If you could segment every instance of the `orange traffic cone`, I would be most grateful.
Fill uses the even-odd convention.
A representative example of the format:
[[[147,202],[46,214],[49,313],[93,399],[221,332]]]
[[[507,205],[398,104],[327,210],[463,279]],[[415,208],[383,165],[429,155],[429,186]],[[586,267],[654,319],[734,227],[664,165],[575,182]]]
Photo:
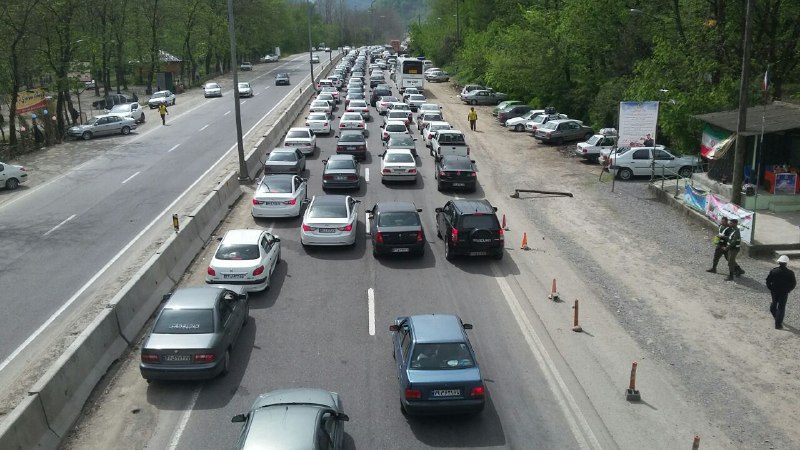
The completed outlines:
[[[557,291],[557,287],[556,278],[554,278],[552,282],[552,286],[550,294],[548,295],[548,299],[555,300],[553,301],[558,301],[559,299],[559,295]]]
[[[501,228],[505,231],[509,231],[509,230],[508,226],[507,228],[506,217],[504,213],[502,217],[502,221]]]
[[[524,231],[521,247],[520,249],[523,250],[530,250],[530,247],[528,247],[527,233],[525,232]]]

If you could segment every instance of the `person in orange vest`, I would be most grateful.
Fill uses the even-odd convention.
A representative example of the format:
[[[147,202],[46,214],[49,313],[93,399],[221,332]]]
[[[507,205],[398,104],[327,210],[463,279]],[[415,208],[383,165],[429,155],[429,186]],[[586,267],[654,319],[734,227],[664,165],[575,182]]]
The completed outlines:
[[[467,117],[470,124],[470,128],[472,131],[476,131],[476,123],[478,118],[477,113],[474,108],[475,107],[471,107]]]

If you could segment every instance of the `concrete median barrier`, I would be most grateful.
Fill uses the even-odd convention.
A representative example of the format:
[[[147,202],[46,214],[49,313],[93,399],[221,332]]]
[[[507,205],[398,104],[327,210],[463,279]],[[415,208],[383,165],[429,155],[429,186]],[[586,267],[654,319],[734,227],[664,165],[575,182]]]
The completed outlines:
[[[177,283],[194,258],[205,245],[205,240],[200,237],[195,220],[190,218],[182,223],[180,232],[171,235],[162,245],[157,252],[159,256],[164,262],[167,272],[169,278]]]
[[[105,309],[95,319],[77,338],[67,350],[31,389],[28,393],[37,394],[51,431],[61,439],[66,435],[77,419],[86,400],[97,383],[106,372],[111,364],[120,356],[128,345],[120,336],[116,316],[111,309]]]
[[[169,277],[170,268],[166,259],[157,254],[152,257],[144,265],[110,302],[110,306],[116,314],[120,333],[127,342],[133,342],[140,331],[161,301],[164,295],[173,289],[175,281]]]
[[[231,207],[238,199],[242,194],[242,192],[238,178],[238,174],[236,172],[232,172],[220,182],[217,188],[219,195],[219,200],[221,207],[226,209],[226,215],[227,213],[227,209]]]
[[[219,197],[219,191],[213,189],[205,198],[202,203],[188,215],[193,221],[199,237],[205,242],[211,234],[228,212],[228,208],[221,205]]]
[[[48,426],[47,418],[38,395],[34,394],[26,397],[0,424],[0,449],[9,450],[25,450],[35,448],[57,448],[60,438]]]

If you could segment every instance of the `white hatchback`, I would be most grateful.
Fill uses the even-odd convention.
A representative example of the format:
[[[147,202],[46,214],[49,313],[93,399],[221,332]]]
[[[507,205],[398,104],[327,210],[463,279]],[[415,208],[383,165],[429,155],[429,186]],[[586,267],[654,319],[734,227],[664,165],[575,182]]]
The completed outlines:
[[[357,220],[358,216],[357,207],[360,201],[350,196],[338,195],[316,195],[311,201],[304,215],[300,231],[300,240],[303,247],[311,245],[326,246],[355,245],[357,233]]]
[[[222,239],[207,269],[206,284],[217,284],[240,285],[248,292],[262,291],[269,286],[271,276],[280,259],[280,238],[266,231],[254,229],[229,230]]]
[[[20,184],[25,183],[28,179],[27,169],[23,166],[7,164],[7,163],[0,162],[0,186],[4,186],[7,190],[15,190]]]
[[[300,127],[290,128],[284,140],[283,145],[285,147],[297,148],[304,154],[310,155],[314,153],[317,147],[316,141],[316,137],[310,128]]]

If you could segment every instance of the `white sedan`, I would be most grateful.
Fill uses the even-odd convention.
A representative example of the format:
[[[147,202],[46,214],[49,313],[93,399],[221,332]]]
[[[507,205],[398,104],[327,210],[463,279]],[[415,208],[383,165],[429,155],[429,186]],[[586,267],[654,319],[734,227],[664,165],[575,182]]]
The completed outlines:
[[[253,196],[251,213],[253,217],[300,217],[303,203],[307,198],[307,181],[299,176],[290,174],[265,175],[259,182]]]
[[[394,180],[399,181],[411,181],[416,182],[418,173],[415,159],[411,151],[407,149],[387,149],[381,156],[381,180],[383,183]]]
[[[176,101],[176,97],[175,94],[168,90],[164,90],[162,91],[158,91],[152,94],[151,98],[148,101],[148,105],[150,109],[154,109],[158,108],[162,104],[171,105],[175,105]]]
[[[367,102],[363,100],[353,100],[347,104],[346,111],[349,112],[355,112],[360,113],[365,121],[369,121],[371,118],[371,114]]]
[[[15,190],[20,184],[25,183],[28,179],[27,169],[23,166],[7,164],[0,161],[0,186],[4,186],[7,190]]]
[[[211,97],[222,97],[221,87],[218,83],[210,82],[204,86],[204,95],[206,98]]]
[[[314,153],[317,147],[316,141],[316,137],[310,128],[300,127],[290,128],[284,140],[283,145],[285,147],[298,148],[304,154],[309,155]]]
[[[368,137],[369,135],[364,118],[362,117],[361,113],[357,112],[346,112],[341,116],[339,124],[339,130],[354,130],[363,131],[364,137]]]
[[[333,107],[331,103],[325,100],[315,100],[310,103],[309,110],[311,112],[322,112],[326,114],[331,115],[333,110]]]
[[[303,247],[313,245],[324,246],[355,245],[357,233],[358,204],[361,202],[350,196],[338,195],[316,195],[311,201],[304,215],[300,233],[300,240]]]
[[[383,141],[388,141],[388,140],[392,134],[405,134],[410,136],[410,133],[405,123],[401,120],[390,120],[385,123],[386,124],[381,126],[381,137]]]
[[[137,123],[145,123],[145,117],[143,108],[137,103],[128,103],[126,104],[122,104],[114,105],[110,110],[106,110],[106,114],[126,118],[131,118]]]
[[[264,230],[250,229],[243,230],[229,230],[222,239],[207,269],[206,284],[217,284],[240,285],[248,292],[262,291],[269,286],[271,276],[280,258],[281,247],[279,238]]]
[[[443,130],[449,130],[453,128],[448,122],[438,121],[435,122],[430,122],[426,123],[425,128],[421,131],[422,135],[423,142],[425,142],[426,147],[431,147],[431,140],[436,131]]]
[[[312,112],[306,117],[305,126],[311,129],[314,134],[330,134],[332,130],[331,129],[329,117],[326,113],[318,112]]]

